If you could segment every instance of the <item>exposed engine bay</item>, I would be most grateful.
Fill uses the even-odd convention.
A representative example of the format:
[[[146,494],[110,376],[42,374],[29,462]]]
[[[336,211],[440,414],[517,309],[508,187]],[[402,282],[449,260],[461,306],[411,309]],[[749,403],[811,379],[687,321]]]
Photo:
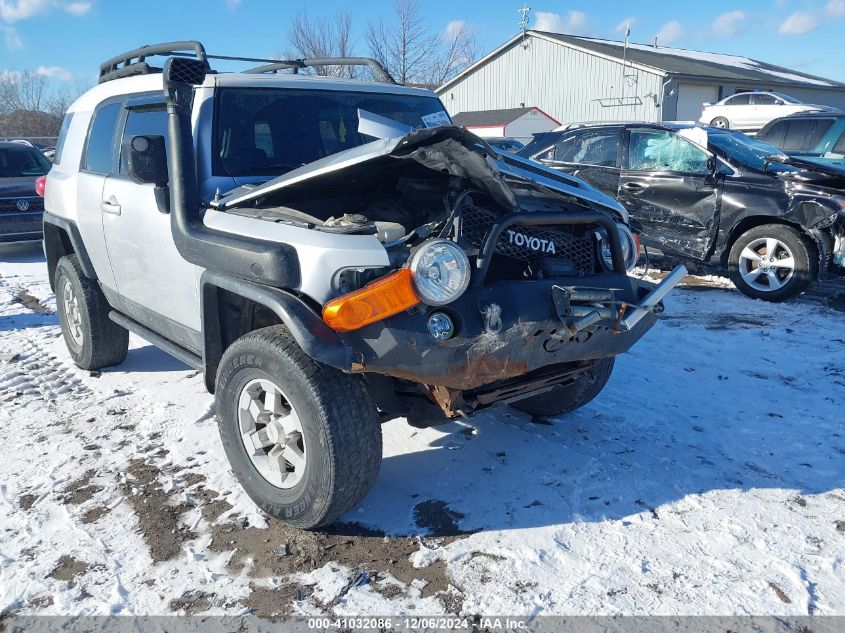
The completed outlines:
[[[449,127],[414,132],[401,139],[377,141],[344,153],[352,156],[344,161],[341,154],[307,165],[265,184],[239,188],[211,205],[229,213],[336,235],[374,235],[388,252],[391,267],[402,267],[418,244],[430,238],[450,239],[461,247],[474,263],[494,222],[511,213],[578,212],[598,209],[624,222],[625,213],[583,182],[510,156],[506,157],[487,150],[481,140],[462,129]],[[515,225],[500,232],[487,274],[489,280],[544,279],[592,274],[613,269],[604,226],[568,223],[564,220],[546,225]],[[335,287],[340,293],[359,288],[386,271],[380,270],[348,270]],[[627,260],[635,255],[632,237],[623,242]]]

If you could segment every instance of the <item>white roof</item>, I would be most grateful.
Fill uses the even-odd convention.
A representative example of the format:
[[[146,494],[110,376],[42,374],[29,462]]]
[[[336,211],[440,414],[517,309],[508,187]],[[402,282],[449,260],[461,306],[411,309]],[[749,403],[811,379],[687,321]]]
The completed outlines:
[[[430,90],[385,83],[290,73],[270,74],[234,73],[209,73],[203,85],[205,87],[228,86],[253,87],[279,87],[303,89],[338,90],[435,97],[435,93]],[[88,111],[92,110],[104,100],[115,96],[163,90],[163,77],[159,72],[111,80],[97,85],[79,97],[69,108],[69,112]]]

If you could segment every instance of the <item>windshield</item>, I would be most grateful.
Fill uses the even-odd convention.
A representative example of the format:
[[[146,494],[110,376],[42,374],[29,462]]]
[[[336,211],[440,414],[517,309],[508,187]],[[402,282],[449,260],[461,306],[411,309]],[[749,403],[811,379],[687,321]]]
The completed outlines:
[[[708,130],[709,144],[726,158],[735,163],[760,171],[764,171],[766,167],[766,158],[770,156],[786,156],[783,152],[775,146],[737,132],[713,132]]]
[[[792,97],[781,93],[770,93],[785,101],[789,103],[797,104],[802,103],[797,99]]]
[[[277,176],[332,154],[359,146],[377,139],[358,132],[358,109],[364,110],[415,128],[430,127],[450,122],[443,106],[437,97],[352,91],[246,88],[224,88],[219,91],[215,136],[214,175],[243,176],[266,175]]]
[[[49,160],[37,149],[24,146],[18,147],[0,147],[0,177],[7,178],[35,177],[47,174],[51,166]]]

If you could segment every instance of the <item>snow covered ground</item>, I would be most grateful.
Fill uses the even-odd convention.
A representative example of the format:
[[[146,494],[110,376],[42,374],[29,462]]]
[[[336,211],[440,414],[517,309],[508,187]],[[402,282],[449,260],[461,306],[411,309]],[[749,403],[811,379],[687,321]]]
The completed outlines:
[[[414,428],[401,418],[384,423],[384,462],[379,480],[364,504],[324,533],[302,533],[264,520],[234,481],[220,446],[209,397],[198,374],[133,336],[126,363],[94,375],[73,367],[64,348],[44,265],[37,248],[0,251],[0,610],[26,614],[286,613],[385,614],[845,614],[845,315],[822,294],[779,306],[748,300],[719,278],[701,279],[670,297],[665,317],[633,351],[619,359],[608,389],[592,404],[569,416],[543,422],[506,409],[435,428]]]

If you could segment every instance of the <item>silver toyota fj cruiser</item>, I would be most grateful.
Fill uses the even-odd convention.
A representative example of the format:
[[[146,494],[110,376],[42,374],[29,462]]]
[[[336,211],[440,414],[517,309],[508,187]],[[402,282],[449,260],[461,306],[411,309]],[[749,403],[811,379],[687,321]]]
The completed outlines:
[[[264,511],[296,527],[312,528],[332,522],[366,496],[379,471],[382,450],[379,411],[410,416],[429,405],[454,418],[503,402],[534,415],[556,415],[580,407],[596,396],[609,379],[615,356],[628,350],[656,321],[662,298],[684,275],[679,268],[656,287],[628,275],[638,254],[623,207],[580,180],[497,151],[451,122],[438,98],[430,91],[396,85],[375,61],[361,58],[280,61],[239,58],[264,65],[237,73],[216,73],[201,43],[189,41],[142,47],[102,64],[99,84],[71,105],[45,189],[44,246],[65,340],[76,365],[91,370],[118,364],[126,357],[130,330],[203,373],[208,390],[215,394],[220,434],[233,470],[248,493]],[[365,65],[378,81],[367,82],[314,77],[297,71],[334,64]],[[167,57],[162,69],[149,64],[154,56]]]

